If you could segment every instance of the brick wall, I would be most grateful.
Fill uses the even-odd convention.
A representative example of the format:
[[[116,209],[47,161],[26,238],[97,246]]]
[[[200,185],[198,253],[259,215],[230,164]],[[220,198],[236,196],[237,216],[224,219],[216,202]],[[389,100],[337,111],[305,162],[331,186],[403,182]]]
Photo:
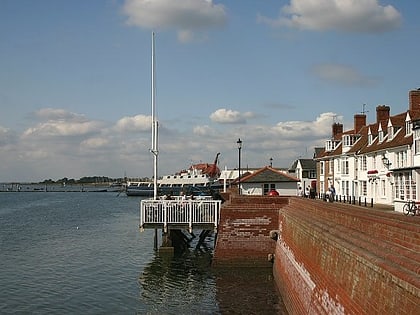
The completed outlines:
[[[420,88],[416,90],[411,90],[409,93],[409,110],[413,110],[412,111],[420,109]]]
[[[289,198],[275,196],[271,197],[257,196],[248,196],[230,195],[229,200],[223,204],[213,260],[213,266],[235,266],[252,267],[256,266],[267,267],[271,267],[272,263],[268,261],[268,254],[273,254],[275,250],[275,243],[270,237],[270,231],[278,229],[279,215],[279,208],[287,204]]]
[[[276,245],[274,267],[273,272],[277,285],[290,314],[420,314],[420,217],[406,217],[399,213],[382,211],[335,203],[328,203],[317,200],[290,198],[289,203],[280,209],[279,224],[280,233]]]
[[[229,195],[222,208],[218,234],[213,262],[214,266],[273,267],[273,275],[289,314],[420,314],[420,217],[405,216],[399,213],[338,203],[329,203],[318,200],[290,197],[245,196]],[[271,230],[279,230],[277,242],[270,238]],[[268,253],[275,253],[274,264],[268,262]]]

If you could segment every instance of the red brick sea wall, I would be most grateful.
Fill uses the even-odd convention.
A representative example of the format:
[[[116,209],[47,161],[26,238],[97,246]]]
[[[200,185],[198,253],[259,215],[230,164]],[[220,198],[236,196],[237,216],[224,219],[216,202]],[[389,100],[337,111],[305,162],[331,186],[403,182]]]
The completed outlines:
[[[288,198],[255,196],[247,196],[231,195],[229,202],[223,204],[217,238],[215,252],[213,260],[213,266],[224,267],[234,266],[253,267],[271,267],[272,263],[268,261],[267,257],[270,253],[274,254],[276,244],[270,237],[270,231],[278,229],[279,215],[279,208],[288,203]]]
[[[289,314],[420,314],[420,217],[407,217],[399,213],[295,197],[257,197],[237,196],[232,198],[222,210],[221,220],[214,258],[214,265],[263,265],[268,263],[267,255],[274,252],[273,274]],[[277,240],[270,239],[270,233],[273,229],[279,231]]]

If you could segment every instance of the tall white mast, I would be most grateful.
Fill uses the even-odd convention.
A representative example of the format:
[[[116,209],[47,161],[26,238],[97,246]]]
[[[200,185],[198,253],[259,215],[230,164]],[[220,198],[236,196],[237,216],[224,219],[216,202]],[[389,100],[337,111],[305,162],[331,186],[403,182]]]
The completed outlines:
[[[154,184],[154,198],[156,201],[158,194],[158,186],[157,182],[158,176],[158,123],[156,115],[156,99],[155,76],[155,34],[156,33],[152,32],[152,58],[151,81],[151,110],[152,120],[151,124],[152,138],[152,147],[151,151],[153,155],[154,159],[154,170],[153,174]]]

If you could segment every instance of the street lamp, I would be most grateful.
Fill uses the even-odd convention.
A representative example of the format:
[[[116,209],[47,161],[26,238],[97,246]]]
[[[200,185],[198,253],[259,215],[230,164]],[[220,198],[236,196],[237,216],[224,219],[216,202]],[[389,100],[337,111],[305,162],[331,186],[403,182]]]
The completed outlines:
[[[382,161],[384,165],[388,168],[389,168],[391,164],[392,164],[389,160],[385,155],[384,153],[382,156]]]
[[[241,193],[241,189],[240,185],[241,177],[241,154],[242,142],[240,138],[239,138],[237,142],[238,152],[238,168],[239,172],[238,183],[238,188],[239,196]]]

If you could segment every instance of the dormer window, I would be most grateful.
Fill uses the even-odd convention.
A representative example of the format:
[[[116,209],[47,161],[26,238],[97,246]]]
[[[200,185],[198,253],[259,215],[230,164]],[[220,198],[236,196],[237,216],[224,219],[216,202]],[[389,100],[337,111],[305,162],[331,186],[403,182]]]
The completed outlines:
[[[414,123],[411,119],[409,112],[407,112],[405,122],[405,135],[408,136],[412,134],[414,127]]]
[[[406,121],[405,125],[406,133],[407,136],[412,134],[412,125],[411,121]]]
[[[383,126],[379,125],[378,134],[378,138],[379,142],[382,142],[384,138],[384,133],[382,129],[382,127]]]
[[[331,140],[327,140],[325,144],[325,149],[327,152],[332,151],[332,144]]]
[[[327,140],[325,146],[325,150],[328,152],[335,150],[337,142],[333,140]]]
[[[415,130],[420,129],[420,120],[416,120],[411,122],[411,126],[412,130]]]
[[[373,142],[373,136],[369,127],[368,138],[368,145],[371,145]]]
[[[394,136],[394,127],[391,125],[389,125],[388,128],[388,141],[392,140]]]
[[[356,142],[357,138],[357,136],[355,135],[344,135],[343,138],[343,146],[351,146]]]

